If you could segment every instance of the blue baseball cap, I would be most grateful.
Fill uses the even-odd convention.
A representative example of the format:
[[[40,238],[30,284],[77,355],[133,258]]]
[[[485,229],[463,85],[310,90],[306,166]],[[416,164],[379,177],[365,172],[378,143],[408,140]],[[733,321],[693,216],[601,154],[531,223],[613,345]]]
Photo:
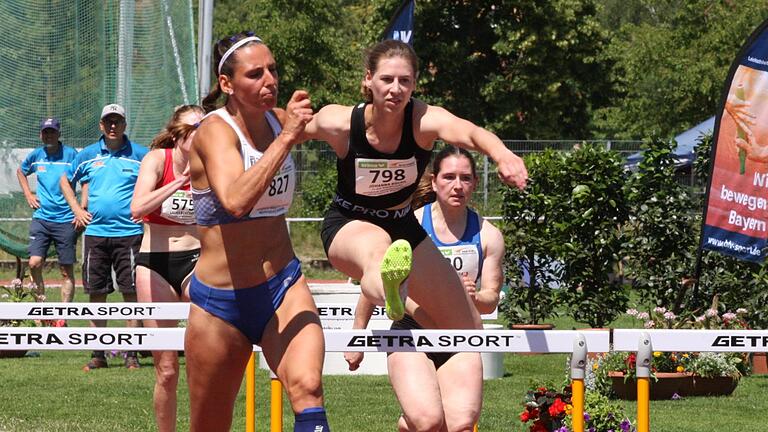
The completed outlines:
[[[46,118],[41,121],[40,124],[40,131],[43,131],[45,129],[53,129],[57,131],[57,132],[60,131],[60,122],[57,118],[49,117],[51,118]]]

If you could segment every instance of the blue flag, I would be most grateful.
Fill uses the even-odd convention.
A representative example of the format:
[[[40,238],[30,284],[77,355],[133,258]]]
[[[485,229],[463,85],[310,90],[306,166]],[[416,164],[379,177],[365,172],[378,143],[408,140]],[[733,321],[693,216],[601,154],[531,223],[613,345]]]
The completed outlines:
[[[412,45],[412,41],[414,28],[414,20],[415,0],[405,0],[397,10],[387,27],[382,38],[383,40],[391,39],[398,40]]]

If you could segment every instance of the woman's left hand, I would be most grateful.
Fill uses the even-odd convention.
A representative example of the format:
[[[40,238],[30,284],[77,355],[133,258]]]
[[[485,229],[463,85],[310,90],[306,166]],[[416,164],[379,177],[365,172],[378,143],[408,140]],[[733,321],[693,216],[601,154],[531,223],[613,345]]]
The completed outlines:
[[[467,275],[461,273],[462,282],[466,291],[473,303],[476,299],[477,289],[475,281],[471,280]]]
[[[523,160],[511,151],[507,151],[497,162],[498,177],[507,185],[514,185],[520,189],[524,189],[527,183],[528,178],[528,174]]]

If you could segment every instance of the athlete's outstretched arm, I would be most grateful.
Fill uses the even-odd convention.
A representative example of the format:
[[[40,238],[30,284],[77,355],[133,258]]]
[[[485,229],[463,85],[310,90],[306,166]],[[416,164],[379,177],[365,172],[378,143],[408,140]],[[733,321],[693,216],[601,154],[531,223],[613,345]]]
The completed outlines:
[[[425,134],[428,140],[441,139],[449,144],[464,148],[468,150],[478,151],[490,157],[496,162],[500,179],[508,185],[514,185],[521,189],[525,187],[528,176],[523,160],[507,148],[501,140],[493,133],[469,121],[456,116],[443,108],[435,106],[427,105],[422,102],[419,111],[423,112],[423,116],[417,116],[417,121],[420,133]]]
[[[332,147],[338,158],[344,158],[348,149],[348,144],[350,124],[350,118],[352,107],[332,104],[320,109],[314,116],[311,122],[306,125],[303,138],[306,140],[312,139],[326,141]]]

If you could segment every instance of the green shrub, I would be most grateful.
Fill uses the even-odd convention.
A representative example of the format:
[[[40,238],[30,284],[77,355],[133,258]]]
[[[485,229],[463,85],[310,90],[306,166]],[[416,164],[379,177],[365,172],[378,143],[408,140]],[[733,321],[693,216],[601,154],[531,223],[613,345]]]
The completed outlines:
[[[558,293],[559,298],[576,321],[586,323],[593,327],[604,327],[627,309],[628,295],[619,274],[619,263],[623,241],[621,228],[630,215],[624,192],[625,179],[623,161],[616,153],[594,144],[584,144],[565,157],[563,170],[555,174],[562,184],[559,196],[551,197],[563,204],[556,207],[559,213],[553,216],[557,237],[556,254],[564,264],[563,288]],[[567,193],[562,187],[568,187]]]
[[[691,212],[693,205],[689,190],[676,181],[673,153],[676,144],[674,140],[651,139],[644,144],[644,156],[636,173],[632,174],[626,185],[627,196],[632,215],[625,227],[626,274],[632,281],[632,288],[638,293],[641,304],[670,307],[678,313],[687,287],[682,281],[691,278],[694,270],[695,254],[697,243],[695,213]]]
[[[558,198],[562,185],[559,176],[553,174],[564,170],[564,153],[548,150],[544,152],[526,156],[525,161],[529,176],[529,185],[522,191],[516,188],[505,188],[503,192],[503,210],[506,253],[506,276],[509,292],[500,305],[500,311],[509,323],[527,323],[536,324],[550,317],[556,316],[556,297],[553,288],[560,280],[562,276],[561,267],[556,259],[555,247],[559,237],[558,228],[552,216],[560,212],[555,209],[562,204]],[[523,268],[530,275],[528,284],[523,279]]]

